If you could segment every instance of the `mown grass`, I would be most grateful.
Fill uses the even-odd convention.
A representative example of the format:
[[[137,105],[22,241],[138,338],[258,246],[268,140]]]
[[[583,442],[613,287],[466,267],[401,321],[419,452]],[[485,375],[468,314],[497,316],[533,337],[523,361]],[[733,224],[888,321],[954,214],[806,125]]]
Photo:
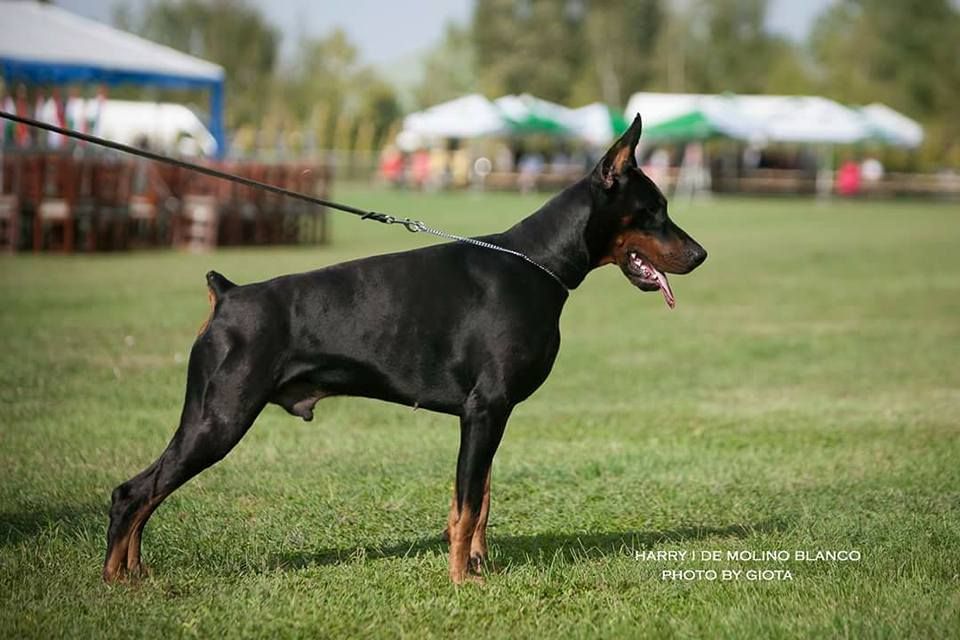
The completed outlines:
[[[270,407],[232,455],[172,496],[149,524],[143,548],[154,575],[135,586],[107,586],[99,582],[109,491],[155,458],[176,426],[183,390],[186,353],[207,311],[203,274],[213,267],[242,282],[427,242],[427,238],[335,215],[334,243],[326,248],[227,251],[200,257],[165,252],[87,257],[0,258],[0,634],[7,637],[524,637],[958,637],[960,610],[960,213],[954,205],[720,200],[675,208],[673,216],[708,248],[711,257],[696,274],[672,279],[679,307],[669,313],[659,295],[636,292],[613,268],[597,272],[571,297],[562,322],[563,346],[551,378],[513,417],[495,464],[490,538],[497,569],[484,586],[451,587],[447,581],[442,529],[458,443],[455,419],[370,401],[338,398],[320,403],[314,423],[304,423]],[[537,205],[540,197],[464,194],[431,196],[342,188],[337,196],[359,204],[420,217],[451,231],[478,233],[502,228]],[[637,560],[636,550],[859,550],[860,562],[662,562]],[[790,569],[793,581],[663,581],[662,569]]]

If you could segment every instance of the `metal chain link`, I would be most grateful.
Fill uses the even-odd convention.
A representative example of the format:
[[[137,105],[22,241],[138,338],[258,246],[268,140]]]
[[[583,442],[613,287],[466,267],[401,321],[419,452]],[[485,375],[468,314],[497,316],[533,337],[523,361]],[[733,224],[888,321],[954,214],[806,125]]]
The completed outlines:
[[[413,233],[421,232],[445,239],[464,243],[512,255],[520,258],[541,270],[555,280],[564,290],[569,291],[568,287],[559,276],[549,269],[521,252],[480,240],[450,233],[430,227],[421,221],[408,218],[397,218],[388,215],[372,212],[371,216],[364,216],[364,219],[373,219],[386,224],[400,224]]]

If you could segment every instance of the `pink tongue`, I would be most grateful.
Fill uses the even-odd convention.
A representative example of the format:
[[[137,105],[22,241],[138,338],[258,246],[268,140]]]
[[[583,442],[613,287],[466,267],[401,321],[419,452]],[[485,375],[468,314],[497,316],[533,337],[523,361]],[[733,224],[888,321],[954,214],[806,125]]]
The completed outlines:
[[[675,298],[665,274],[654,268],[653,272],[667,305],[671,309],[675,307]]]

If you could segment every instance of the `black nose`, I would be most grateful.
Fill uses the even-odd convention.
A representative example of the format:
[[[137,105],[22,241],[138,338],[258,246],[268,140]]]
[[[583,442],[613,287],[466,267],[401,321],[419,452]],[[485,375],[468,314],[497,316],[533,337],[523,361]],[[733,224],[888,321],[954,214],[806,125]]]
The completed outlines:
[[[704,262],[706,259],[708,254],[704,248],[697,243],[691,251],[690,257],[691,263],[690,270],[694,269]]]

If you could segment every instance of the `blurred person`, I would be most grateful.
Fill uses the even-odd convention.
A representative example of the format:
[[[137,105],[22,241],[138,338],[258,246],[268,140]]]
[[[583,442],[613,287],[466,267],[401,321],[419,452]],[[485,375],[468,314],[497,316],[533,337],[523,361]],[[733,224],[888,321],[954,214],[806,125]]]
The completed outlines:
[[[850,159],[843,162],[837,172],[836,185],[837,193],[842,196],[853,196],[860,192],[861,184],[861,180],[860,165],[854,160]]]
[[[51,92],[50,96],[41,102],[41,98],[38,98],[38,110],[36,115],[36,119],[44,123],[60,127],[66,127],[66,121],[64,105],[60,98],[59,88],[54,87]],[[63,135],[53,132],[47,132],[46,145],[52,149],[58,149],[63,146],[65,139]]]
[[[861,175],[864,181],[871,184],[875,184],[881,181],[884,175],[884,166],[876,157],[870,156],[863,160],[860,169]]]
[[[692,142],[685,145],[683,157],[677,181],[674,190],[675,194],[685,195],[691,197],[708,193],[710,189],[710,175],[706,169],[704,160],[705,154],[702,142]]]
[[[152,168],[152,162],[144,158],[136,158],[132,160],[133,169],[131,180],[131,191],[132,195],[136,195],[143,196],[147,194],[150,181],[150,172]],[[137,135],[133,143],[136,148],[149,151],[151,148],[149,137],[144,133]]]
[[[32,117],[39,120],[42,116],[46,102],[46,95],[44,89],[41,87],[37,87],[34,99],[34,104],[32,113]]]
[[[449,184],[450,172],[448,153],[445,148],[436,145],[429,153],[429,173],[425,186],[432,190],[444,189]]]
[[[518,183],[521,193],[525,194],[531,192],[536,186],[539,176],[543,173],[545,165],[545,161],[542,154],[535,151],[523,155],[520,159],[518,166],[519,175],[518,178]]]
[[[455,186],[460,187],[465,186],[470,182],[471,164],[471,156],[468,150],[463,147],[455,149],[451,154],[450,162],[451,174],[451,183]]]
[[[513,153],[508,145],[501,142],[496,147],[493,157],[493,169],[497,172],[506,173],[510,173],[514,171],[514,157]]]
[[[79,87],[73,86],[69,91],[65,107],[65,119],[67,128],[83,133],[87,132],[88,123],[85,116],[86,108],[86,102],[83,98]]]
[[[569,173],[572,168],[571,156],[565,148],[553,157],[552,161],[557,170],[563,173]]]
[[[751,143],[744,147],[742,157],[742,166],[745,171],[752,171],[760,168],[762,159],[762,152],[759,146],[753,143]]]
[[[431,161],[431,153],[425,149],[421,148],[414,152],[411,160],[410,173],[410,181],[413,186],[418,189],[424,189],[430,179]]]
[[[643,168],[644,173],[662,190],[666,189],[669,177],[670,159],[670,154],[664,147],[657,147],[651,154]]]
[[[26,149],[30,144],[30,130],[26,125],[5,120],[2,132],[2,138],[3,144]],[[3,111],[26,117],[30,116],[27,98],[27,88],[21,83],[15,88],[15,95],[5,95],[3,102]]]
[[[384,150],[381,156],[379,171],[381,178],[392,186],[397,187],[401,185],[403,180],[404,166],[404,161],[403,154],[394,146],[388,145]]]
[[[551,158],[549,169],[552,174],[563,175],[570,170],[570,160],[563,147],[561,146]]]
[[[42,87],[37,87],[35,91],[32,110],[29,115],[34,119],[42,122],[46,122],[45,116],[46,106],[46,93]],[[36,130],[31,132],[31,141],[35,146],[40,147],[44,146],[44,134],[42,130]]]
[[[88,100],[85,105],[86,131],[94,135],[102,136],[102,128],[101,115],[104,109],[104,105],[107,98],[107,90],[105,85],[99,85],[97,89],[96,96],[92,100]]]

